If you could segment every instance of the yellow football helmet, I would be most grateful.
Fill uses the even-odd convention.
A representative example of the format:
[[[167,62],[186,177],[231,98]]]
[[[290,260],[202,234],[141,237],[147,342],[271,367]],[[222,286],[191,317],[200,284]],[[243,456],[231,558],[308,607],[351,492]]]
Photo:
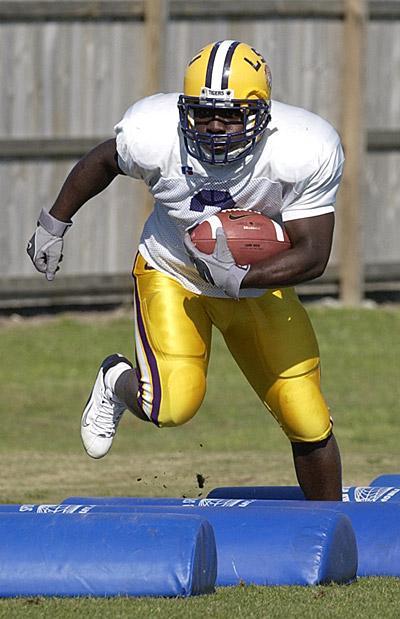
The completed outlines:
[[[180,95],[178,105],[180,116],[180,126],[188,153],[200,161],[213,164],[226,164],[246,157],[253,149],[257,141],[265,130],[270,120],[271,96],[271,75],[270,70],[263,57],[255,50],[247,44],[231,40],[223,40],[208,45],[202,49],[192,58],[187,67],[184,79],[184,94]],[[240,118],[240,131],[221,134],[200,132],[196,128],[196,118],[216,115],[221,109],[232,112]]]

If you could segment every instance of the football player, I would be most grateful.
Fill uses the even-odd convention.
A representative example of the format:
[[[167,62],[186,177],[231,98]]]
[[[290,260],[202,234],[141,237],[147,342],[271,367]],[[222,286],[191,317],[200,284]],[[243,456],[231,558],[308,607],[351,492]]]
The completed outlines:
[[[62,254],[64,236],[71,225],[73,216],[86,201],[104,189],[120,174],[143,180],[154,198],[154,209],[144,226],[134,267],[136,366],[120,354],[111,354],[101,364],[82,417],[81,436],[86,451],[92,458],[101,458],[109,451],[120,419],[126,409],[160,427],[181,425],[193,417],[204,399],[213,324],[221,331],[228,348],[252,387],[291,441],[296,475],[307,499],[341,500],[341,468],[339,450],[332,431],[332,420],[320,387],[320,360],[316,338],[305,310],[292,287],[321,275],[326,267],[332,244],[335,197],[341,177],[344,157],[338,134],[329,123],[309,111],[271,100],[271,73],[263,56],[247,44],[232,40],[223,40],[205,46],[190,60],[185,73],[183,93],[157,94],[134,103],[115,127],[115,137],[97,146],[73,167],[50,211],[43,209],[27,250],[35,266],[51,281],[57,272]],[[215,252],[207,256],[194,247],[186,231],[207,217],[227,208],[258,210],[286,227],[292,248],[247,268],[235,265],[222,229],[218,232]]]

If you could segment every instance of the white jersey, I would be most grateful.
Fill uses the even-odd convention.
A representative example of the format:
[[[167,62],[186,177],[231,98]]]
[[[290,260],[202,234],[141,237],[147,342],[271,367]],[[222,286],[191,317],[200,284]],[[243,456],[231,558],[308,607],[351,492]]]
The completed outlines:
[[[234,208],[259,211],[280,223],[332,212],[342,172],[344,157],[338,134],[329,123],[311,112],[275,101],[272,102],[271,122],[253,152],[243,161],[221,166],[201,163],[187,154],[180,130],[177,103],[178,93],[154,95],[141,100],[128,109],[122,120],[115,126],[119,166],[126,175],[144,180],[154,198],[154,209],[145,224],[140,240],[139,251],[151,266],[176,279],[188,290],[214,297],[226,297],[222,290],[204,281],[191,263],[183,244],[185,230],[223,209]],[[240,292],[241,297],[261,295],[264,290],[246,289]]]

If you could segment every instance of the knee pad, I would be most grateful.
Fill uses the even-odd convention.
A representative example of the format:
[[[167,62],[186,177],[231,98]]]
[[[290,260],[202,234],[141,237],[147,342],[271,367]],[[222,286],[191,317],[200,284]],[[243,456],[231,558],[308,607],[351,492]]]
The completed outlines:
[[[275,399],[274,413],[285,433],[292,442],[318,442],[328,437],[332,429],[332,421],[330,417],[328,407],[320,389],[319,372],[319,365],[300,375],[280,377],[273,387],[275,394]]]
[[[169,374],[165,396],[162,401],[157,424],[161,427],[170,427],[182,425],[194,417],[204,398],[206,390],[206,378],[203,369],[194,365],[185,364],[177,367]]]

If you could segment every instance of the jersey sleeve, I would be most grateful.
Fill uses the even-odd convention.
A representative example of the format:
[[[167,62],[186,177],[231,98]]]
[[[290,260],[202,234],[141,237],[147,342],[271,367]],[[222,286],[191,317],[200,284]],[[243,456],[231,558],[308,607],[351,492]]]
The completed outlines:
[[[322,154],[316,165],[316,170],[306,178],[295,183],[284,201],[282,211],[282,221],[288,221],[321,215],[334,211],[336,196],[342,175],[344,162],[344,156],[342,147],[339,138],[326,155]]]
[[[121,121],[115,125],[114,130],[116,137],[116,144],[118,156],[118,164],[122,172],[128,176],[137,179],[143,179],[143,174],[141,168],[135,160],[133,154],[134,148],[133,148],[135,137],[135,129],[133,121],[133,105],[127,111]]]

